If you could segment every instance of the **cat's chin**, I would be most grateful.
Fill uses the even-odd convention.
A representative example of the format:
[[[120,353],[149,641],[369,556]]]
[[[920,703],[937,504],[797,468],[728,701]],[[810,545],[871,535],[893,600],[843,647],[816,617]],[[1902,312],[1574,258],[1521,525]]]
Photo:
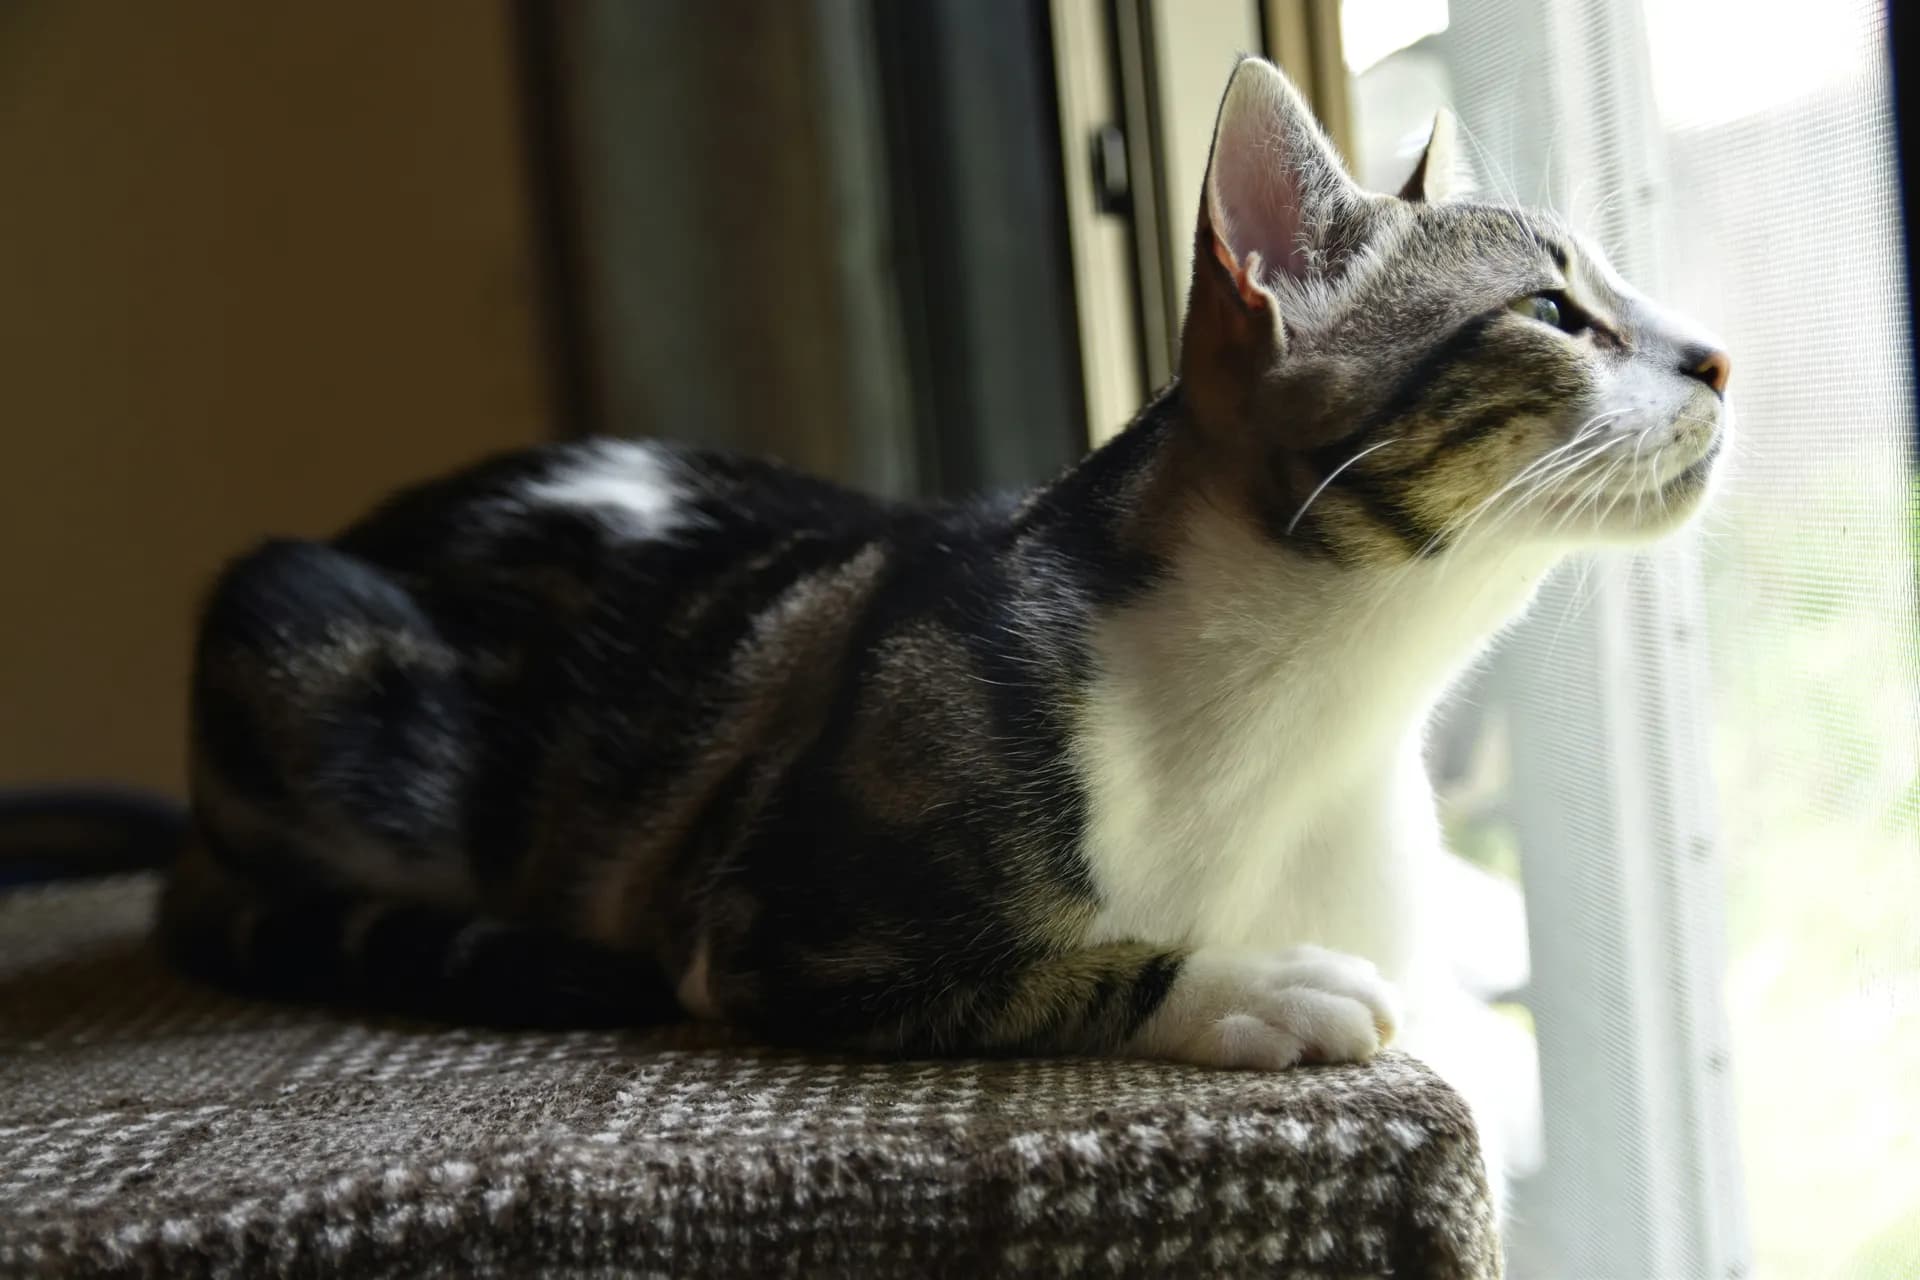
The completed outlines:
[[[1717,484],[1716,449],[1657,487],[1621,495],[1604,516],[1589,523],[1577,536],[1591,543],[1628,548],[1646,547],[1684,529],[1705,507]]]
[[[1587,494],[1550,508],[1545,522],[1551,537],[1579,544],[1638,548],[1654,543],[1684,528],[1704,509],[1716,487],[1725,435],[1715,438],[1700,457],[1656,485],[1598,495]]]

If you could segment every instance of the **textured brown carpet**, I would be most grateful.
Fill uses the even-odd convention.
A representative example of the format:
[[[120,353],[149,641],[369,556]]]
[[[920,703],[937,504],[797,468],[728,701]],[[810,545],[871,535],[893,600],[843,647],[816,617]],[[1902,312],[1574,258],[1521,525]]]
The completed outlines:
[[[1477,1147],[1462,1103],[1416,1062],[1391,1054],[1368,1068],[1322,1068],[1265,1076],[1093,1061],[895,1064],[772,1053],[686,1030],[657,1034],[503,1034],[424,1027],[241,1002],[202,991],[164,973],[144,942],[154,884],[139,878],[0,894],[0,1275],[468,1275],[1094,1275],[1480,1276],[1499,1270]]]

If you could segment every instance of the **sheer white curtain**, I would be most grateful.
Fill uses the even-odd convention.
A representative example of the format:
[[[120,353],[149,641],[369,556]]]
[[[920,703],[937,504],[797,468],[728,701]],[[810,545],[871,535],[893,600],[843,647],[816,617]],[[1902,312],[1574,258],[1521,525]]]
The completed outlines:
[[[1554,205],[1599,238],[1624,272],[1656,297],[1714,326],[1733,351],[1737,441],[1719,501],[1692,536],[1649,554],[1599,558],[1556,581],[1441,738],[1436,758],[1457,843],[1525,889],[1532,977],[1519,998],[1538,1040],[1544,1147],[1540,1168],[1518,1188],[1509,1248],[1515,1275],[1909,1275],[1920,1269],[1920,771],[1920,626],[1915,603],[1920,511],[1883,12],[1878,0],[1805,5],[1752,0],[1452,0],[1347,0],[1348,47],[1356,62],[1359,165],[1373,187],[1393,189],[1419,143],[1436,98],[1454,103],[1483,195]]]

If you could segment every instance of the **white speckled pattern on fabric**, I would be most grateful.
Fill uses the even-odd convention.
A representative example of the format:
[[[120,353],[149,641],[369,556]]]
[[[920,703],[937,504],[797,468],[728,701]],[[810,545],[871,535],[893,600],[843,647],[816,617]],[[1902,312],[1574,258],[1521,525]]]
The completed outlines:
[[[1500,1268],[1476,1141],[1461,1102],[1416,1061],[1390,1054],[1373,1065],[1251,1075],[1108,1061],[893,1063],[772,1052],[689,1027],[650,1033],[506,1033],[433,1027],[230,1000],[167,974],[146,943],[154,882],[137,878],[0,894],[0,1275],[183,1275],[650,1274],[679,1276],[1092,1274],[1481,1277]]]

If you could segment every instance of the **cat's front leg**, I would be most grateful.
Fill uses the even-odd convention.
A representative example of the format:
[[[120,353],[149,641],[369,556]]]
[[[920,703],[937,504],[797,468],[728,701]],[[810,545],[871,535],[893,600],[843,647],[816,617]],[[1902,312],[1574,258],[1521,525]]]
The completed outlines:
[[[1254,952],[1205,947],[1189,954],[1161,1004],[1128,1041],[1125,1051],[1138,1056],[1220,1067],[1279,1070],[1303,1063],[1366,1062],[1393,1038],[1400,1018],[1398,995],[1371,962],[1359,957],[1310,945],[1279,952]]]
[[[1395,992],[1367,960],[1309,945],[1278,952],[1242,951],[1208,946],[1184,951],[1141,942],[1111,942],[1037,956],[1009,970],[986,967],[967,973],[946,956],[902,960],[897,953],[876,965],[870,947],[844,953],[814,949],[770,967],[734,971],[731,946],[712,948],[712,962],[696,961],[680,984],[683,1002],[698,987],[688,1010],[740,1022],[774,1039],[915,1054],[983,1054],[1124,1056],[1216,1067],[1279,1070],[1303,1063],[1364,1062],[1393,1037],[1400,1017]]]

